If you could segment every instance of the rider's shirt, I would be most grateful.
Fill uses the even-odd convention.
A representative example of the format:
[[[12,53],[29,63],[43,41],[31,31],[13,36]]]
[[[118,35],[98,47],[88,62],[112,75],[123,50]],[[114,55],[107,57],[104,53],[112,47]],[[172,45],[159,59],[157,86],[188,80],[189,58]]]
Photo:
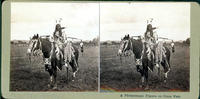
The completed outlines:
[[[54,36],[54,40],[57,42],[64,42],[64,37],[63,36],[62,29],[66,28],[65,27],[61,27],[61,25],[60,24],[56,24],[55,30],[53,36]]]
[[[152,27],[152,26],[153,25],[149,24],[148,23],[146,31],[146,36],[154,37],[153,36],[153,30],[157,28],[156,27]],[[148,32],[150,34],[147,35]]]
[[[151,43],[155,43],[156,40],[155,35],[153,31],[155,28],[156,30],[156,27],[152,27],[152,24],[148,24],[147,27],[145,34],[145,41]]]

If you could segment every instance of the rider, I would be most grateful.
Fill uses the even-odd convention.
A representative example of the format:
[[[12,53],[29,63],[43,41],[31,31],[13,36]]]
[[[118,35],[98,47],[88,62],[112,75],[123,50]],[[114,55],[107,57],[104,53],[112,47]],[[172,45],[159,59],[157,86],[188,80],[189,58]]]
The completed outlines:
[[[53,36],[54,36],[54,40],[56,43],[57,52],[59,52],[61,56],[61,64],[66,66],[66,67],[68,66],[67,62],[68,64],[71,60],[72,59],[70,58],[75,59],[75,55],[74,54],[75,50],[72,45],[72,42],[71,41],[67,41],[65,37],[64,32],[62,32],[62,29],[65,29],[65,27],[61,27],[60,23],[62,19],[60,17],[59,23],[56,24],[55,30]],[[62,69],[62,67],[58,67],[61,69]]]
[[[62,18],[61,18],[55,22],[58,22],[55,27],[55,30],[53,34],[53,38],[55,43],[56,48],[56,52],[60,54],[61,56],[61,64],[64,65],[64,45],[63,45],[65,41],[64,33],[61,31],[66,28],[65,27],[61,27],[61,24],[60,24],[62,20]],[[58,67],[61,69],[62,69],[62,67]]]
[[[62,19],[60,18],[59,22],[56,24],[54,33],[53,34],[54,39],[55,41],[59,41],[63,43],[64,43],[64,39],[62,31],[62,29],[65,29],[65,27],[61,27],[60,23]],[[56,22],[57,22],[57,21],[56,20]]]
[[[153,27],[152,24],[153,18],[149,19],[151,20],[147,20],[147,26],[145,34],[145,41],[149,42],[150,43],[155,43],[156,39],[155,38],[155,34],[153,33],[156,33],[152,31],[158,28],[157,27]]]
[[[149,19],[151,20],[147,20],[147,27],[146,31],[144,35],[145,41],[147,43],[146,47],[147,45],[148,51],[147,49],[148,54],[148,58],[150,59],[151,53],[152,52],[155,57],[153,60],[155,61],[157,67],[158,65],[158,57],[157,59],[158,55],[156,53],[155,47],[158,37],[157,39],[157,35],[156,32],[152,31],[158,28],[157,27],[153,27],[152,24],[153,18]]]

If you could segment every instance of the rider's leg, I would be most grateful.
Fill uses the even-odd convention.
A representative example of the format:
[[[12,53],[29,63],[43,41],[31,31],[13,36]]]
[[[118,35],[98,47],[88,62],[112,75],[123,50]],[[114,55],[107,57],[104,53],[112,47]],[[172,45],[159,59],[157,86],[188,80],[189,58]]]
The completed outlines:
[[[159,52],[157,48],[156,47],[155,56],[155,63],[156,67],[159,67]]]
[[[65,64],[64,59],[65,57],[64,56],[65,52],[64,54],[64,49],[62,47],[61,52],[61,64],[64,65]]]

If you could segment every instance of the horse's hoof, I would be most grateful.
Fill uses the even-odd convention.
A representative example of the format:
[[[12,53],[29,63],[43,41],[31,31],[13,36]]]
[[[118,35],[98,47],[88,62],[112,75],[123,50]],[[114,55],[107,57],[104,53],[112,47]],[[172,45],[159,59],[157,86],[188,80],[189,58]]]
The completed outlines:
[[[46,85],[49,87],[47,88],[51,88],[51,85],[50,84]]]
[[[168,81],[164,80],[164,84],[165,83]]]
[[[140,85],[139,84],[139,88],[142,88],[144,86]]]
[[[51,89],[56,90],[57,88],[57,86],[55,86]]]
[[[147,85],[144,90],[149,90],[149,86]]]

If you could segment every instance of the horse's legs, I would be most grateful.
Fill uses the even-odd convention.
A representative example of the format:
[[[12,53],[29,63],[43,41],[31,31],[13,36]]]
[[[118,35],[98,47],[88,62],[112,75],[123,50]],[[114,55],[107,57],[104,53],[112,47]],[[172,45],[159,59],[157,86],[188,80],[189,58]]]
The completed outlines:
[[[148,80],[148,68],[145,68],[144,70],[144,74],[146,82],[145,86],[145,90],[149,89]]]
[[[76,66],[75,68],[77,69],[73,72],[73,76],[75,79],[76,75],[77,71],[78,71],[78,67]]]
[[[170,71],[170,67],[167,61],[165,59],[163,63],[161,63],[164,69],[164,82],[166,83],[168,76],[168,72]]]
[[[52,87],[53,77],[54,76],[50,75],[50,84],[48,84],[48,87]]]
[[[142,75],[141,78],[141,84],[139,84],[140,89],[142,87],[143,87],[145,79],[144,75]]]
[[[57,86],[56,82],[57,70],[57,69],[55,61],[52,61],[51,63],[51,67],[53,68],[49,69],[48,69],[50,76],[50,84],[48,84],[48,87],[55,87],[53,88],[54,90]]]
[[[143,87],[145,81],[144,70],[144,66],[143,68],[140,73],[141,73],[141,85],[140,83],[139,87]]]
[[[54,68],[53,79],[54,77],[53,81],[53,85],[54,85],[53,89],[57,89],[57,79],[56,81],[57,73],[57,68],[56,67]]]
[[[165,84],[167,80],[167,76],[168,72],[167,72],[165,73],[164,74],[164,82]]]
[[[168,77],[168,73],[170,70],[170,68],[165,68],[164,73],[165,71],[164,76],[164,83],[166,83]]]
[[[64,66],[66,67],[67,75],[67,82],[69,79],[69,68],[68,64],[69,66],[68,61],[67,63],[66,61]]]
[[[48,71],[50,76],[49,81],[48,87],[50,87],[48,88],[52,87],[53,83],[52,85],[53,79],[53,74],[52,69],[49,69]]]
[[[74,66],[76,70],[73,72],[73,76],[75,79],[75,76],[79,69],[78,64],[75,58],[74,57],[74,61],[72,62],[74,62]]]
[[[160,66],[156,68],[158,68],[158,75],[159,81],[161,77],[161,73]],[[159,65],[160,65],[160,64],[159,63]]]
[[[75,65],[75,61],[73,59],[72,62],[69,63],[72,68],[73,74],[72,81],[74,81],[75,76],[76,78],[77,67]]]

